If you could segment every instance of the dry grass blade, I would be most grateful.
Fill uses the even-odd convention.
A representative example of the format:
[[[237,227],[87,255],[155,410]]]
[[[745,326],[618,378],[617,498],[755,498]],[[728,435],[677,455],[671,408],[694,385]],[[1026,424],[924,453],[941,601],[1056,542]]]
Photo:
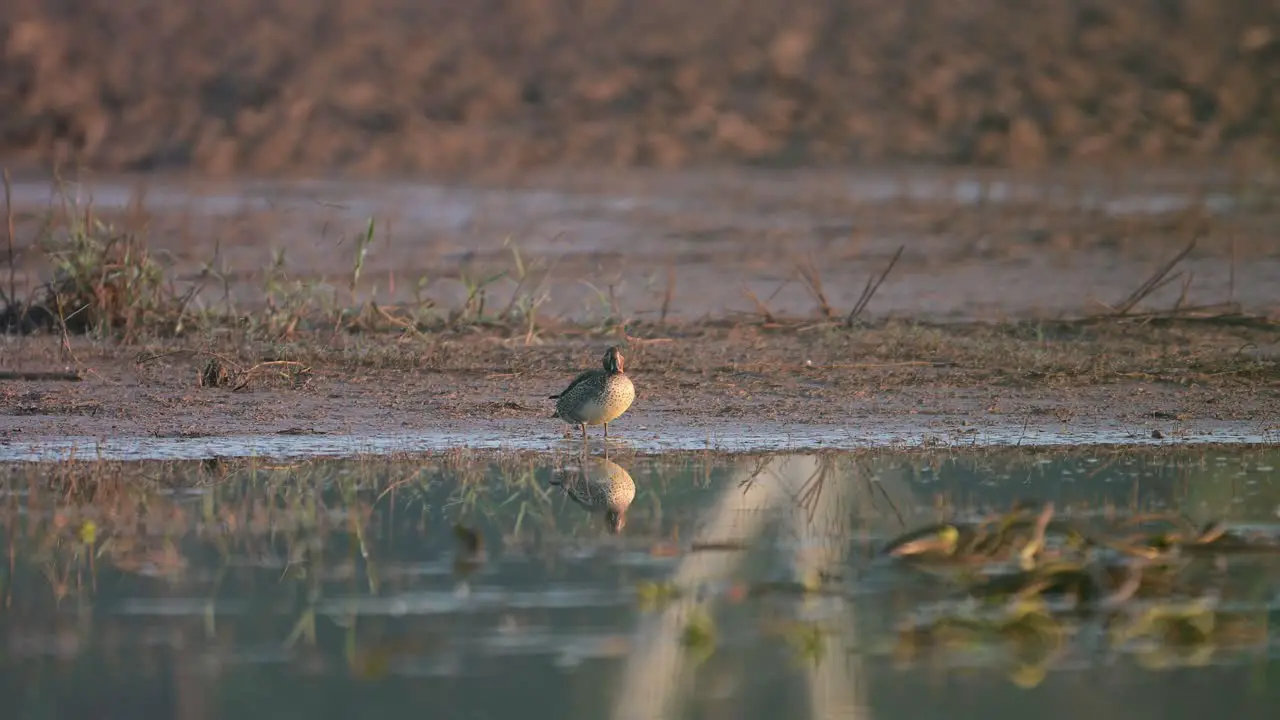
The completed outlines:
[[[1235,302],[1236,276],[1237,252],[1237,238],[1234,233],[1231,237],[1230,248],[1229,282],[1228,293],[1228,302]]]
[[[765,323],[773,324],[777,321],[765,302],[761,301],[757,295],[744,284],[741,289],[744,294],[756,305],[757,311]]]
[[[1192,239],[1179,253],[1154,273],[1121,303],[1113,309],[1112,314],[1117,315],[1125,315],[1144,299],[1157,290],[1182,275],[1180,273],[1168,278],[1169,273],[1193,250],[1197,243],[1199,238]]]
[[[846,318],[845,325],[850,328],[855,321],[865,309],[883,282],[899,260],[906,246],[900,246],[897,250],[888,264],[879,276],[869,278],[857,302]]]
[[[424,335],[413,322],[396,317],[385,307],[375,302],[370,301],[370,305],[375,312],[390,324],[395,327],[399,328],[403,331],[420,337]]]
[[[242,373],[239,378],[240,382],[232,389],[237,391],[245,388],[253,378],[258,371],[267,369],[292,370],[294,376],[303,375],[310,373],[310,368],[300,362],[292,361],[269,361],[259,363],[250,368]]]
[[[1194,273],[1188,272],[1183,279],[1182,287],[1178,298],[1173,307],[1172,312],[1177,312],[1183,307],[1187,300],[1190,287],[1194,277]]]
[[[198,383],[201,387],[224,387],[232,382],[232,372],[229,366],[214,355],[207,361],[199,374]]]
[[[675,280],[674,267],[669,262],[666,268],[666,283],[660,313],[659,323],[665,326],[675,288]]]
[[[824,318],[829,319],[835,316],[835,312],[825,294],[820,272],[811,256],[803,263],[796,266],[797,273],[814,299],[822,313]]]
[[[4,298],[5,304],[10,306],[16,302],[15,261],[14,245],[15,237],[15,222],[12,204],[12,184],[9,172],[6,167],[3,171],[3,179],[5,202],[8,266],[9,279],[7,292]]]

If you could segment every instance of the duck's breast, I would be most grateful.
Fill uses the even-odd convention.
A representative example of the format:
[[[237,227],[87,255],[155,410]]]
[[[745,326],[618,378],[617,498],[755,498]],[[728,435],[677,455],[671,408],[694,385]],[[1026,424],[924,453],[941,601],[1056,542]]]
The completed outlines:
[[[624,413],[635,400],[635,390],[632,381],[625,375],[616,375],[611,377],[607,383],[601,410],[601,418],[598,422],[610,422]]]

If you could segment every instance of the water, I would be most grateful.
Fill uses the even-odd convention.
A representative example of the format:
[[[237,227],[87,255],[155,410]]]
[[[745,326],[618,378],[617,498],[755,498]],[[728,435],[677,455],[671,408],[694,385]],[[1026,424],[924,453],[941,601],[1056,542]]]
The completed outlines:
[[[1166,229],[1191,210],[1212,219],[1215,239],[1178,265],[1195,283],[1161,288],[1144,301],[1148,308],[1218,304],[1230,296],[1245,312],[1267,314],[1274,309],[1273,279],[1280,270],[1269,245],[1271,180],[1208,171],[1106,174],[917,169],[550,172],[492,183],[207,180],[173,177],[96,176],[58,185],[32,175],[11,188],[20,228],[35,233],[35,219],[67,202],[133,228],[145,209],[148,246],[183,292],[194,290],[190,307],[259,307],[267,302],[267,270],[281,257],[290,279],[345,287],[352,270],[354,242],[373,222],[377,241],[363,248],[359,294],[383,304],[459,306],[470,292],[461,278],[512,270],[515,250],[535,281],[520,283],[511,273],[487,286],[490,300],[525,294],[540,298],[539,315],[596,324],[602,311],[601,291],[629,318],[689,320],[759,309],[742,292],[743,287],[765,299],[776,316],[812,317],[814,299],[801,283],[787,283],[797,262],[809,257],[821,267],[827,300],[835,308],[852,308],[868,276],[879,272],[899,246],[906,246],[903,262],[876,293],[869,314],[941,322],[1096,314],[1099,301],[1112,304],[1187,240]],[[17,286],[33,288],[49,278],[37,254],[28,253],[18,267]],[[1237,237],[1241,261],[1233,265],[1220,240]],[[212,267],[222,279],[205,282]]]
[[[1131,449],[1083,448],[749,455],[701,453],[580,459],[576,455],[451,453],[347,460],[18,463],[0,466],[0,592],[0,686],[7,718],[719,718],[1054,718],[1269,718],[1280,687],[1280,637],[1271,626],[1280,607],[1280,554],[1221,556],[1184,571],[1204,592],[1180,600],[1219,596],[1213,644],[1151,638],[1112,643],[1101,619],[1060,614],[1062,634],[1051,652],[992,639],[908,657],[897,632],[906,623],[971,607],[953,599],[957,580],[911,569],[875,554],[888,539],[943,516],[971,518],[1025,497],[1053,502],[1059,515],[1085,524],[1135,512],[1179,510],[1197,524],[1220,517],[1233,532],[1280,533],[1280,451],[1273,449]],[[577,504],[564,488],[615,490],[614,508]],[[1128,618],[1154,601],[1134,601],[1115,617]]]
[[[758,420],[749,424],[701,420],[695,425],[665,423],[659,432],[644,426],[617,442],[631,452],[656,453],[703,451],[720,453],[785,452],[882,449],[998,447],[1041,448],[1090,446],[1245,445],[1273,445],[1280,441],[1276,428],[1246,421],[1204,421],[1196,428],[1154,437],[1141,426],[1080,420],[1070,426],[1045,422],[991,423],[981,427],[922,427],[915,416],[899,422],[885,420],[873,426],[832,427]],[[210,457],[282,459],[435,452],[457,449],[508,451],[544,451],[550,448],[573,449],[580,443],[576,437],[566,437],[561,428],[532,427],[529,423],[495,420],[486,427],[454,431],[361,434],[261,434],[196,437],[133,437],[105,438],[66,436],[28,440],[0,438],[0,463],[87,459],[111,461],[190,460]]]
[[[1032,177],[1004,178],[942,173],[936,168],[922,168],[916,171],[874,172],[735,172],[732,179],[687,171],[675,177],[653,173],[649,183],[675,183],[683,193],[728,185],[768,197],[786,194],[777,188],[793,185],[797,176],[819,178],[836,192],[863,203],[888,203],[905,199],[960,204],[1038,202],[1120,216],[1176,212],[1199,206],[1214,214],[1229,213],[1241,204],[1223,177],[1131,177],[1134,188],[1116,188],[1113,181],[1092,180],[1074,188]],[[343,198],[339,209],[358,220],[387,210],[388,206],[412,208],[412,220],[444,228],[465,227],[486,211],[489,203],[500,202],[529,214],[592,210],[621,214],[640,209],[669,209],[686,205],[678,199],[660,199],[605,193],[600,186],[607,178],[588,178],[590,192],[529,188],[472,188],[424,183],[305,181],[282,183],[254,181],[165,184],[147,183],[146,196],[149,206],[160,209],[189,209],[196,206],[205,212],[224,214],[256,209],[271,209],[286,201]],[[134,178],[96,178],[90,183],[66,182],[70,197],[79,200],[91,195],[97,207],[122,210],[135,201],[139,186]],[[14,204],[34,208],[57,201],[56,188],[42,180],[15,182],[11,189]],[[630,175],[639,180],[649,174],[635,171]]]

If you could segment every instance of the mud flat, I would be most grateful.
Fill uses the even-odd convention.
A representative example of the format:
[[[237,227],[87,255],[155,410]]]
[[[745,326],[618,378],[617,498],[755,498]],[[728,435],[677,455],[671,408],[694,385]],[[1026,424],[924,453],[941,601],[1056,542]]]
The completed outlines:
[[[622,344],[640,393],[634,408],[610,429],[636,450],[694,449],[753,450],[902,444],[1274,441],[1280,405],[1274,209],[1229,182],[1165,173],[1108,183],[1076,176],[910,171],[557,174],[502,184],[457,186],[379,183],[230,183],[92,178],[57,186],[31,179],[14,185],[15,297],[30,297],[61,270],[81,273],[90,293],[72,318],[107,317],[112,323],[64,335],[58,325],[2,337],[2,371],[74,371],[80,382],[4,380],[0,386],[0,439],[10,457],[32,457],[40,448],[121,454],[346,452],[359,447],[430,450],[453,444],[527,449],[562,442],[546,398],[611,344]],[[147,293],[69,262],[115,268],[146,256]],[[110,223],[86,234],[77,217]],[[889,270],[857,313],[860,294]]]

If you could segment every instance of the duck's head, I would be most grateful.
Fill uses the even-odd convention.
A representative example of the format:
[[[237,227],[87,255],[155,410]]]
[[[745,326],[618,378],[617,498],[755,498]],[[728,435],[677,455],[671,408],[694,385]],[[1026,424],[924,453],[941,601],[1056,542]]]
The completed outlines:
[[[610,533],[615,535],[620,534],[626,525],[626,516],[625,512],[621,512],[614,510],[609,510],[605,515],[606,523]]]
[[[624,357],[617,346],[611,346],[606,351],[603,357],[603,366],[606,372],[613,374],[624,372]]]

